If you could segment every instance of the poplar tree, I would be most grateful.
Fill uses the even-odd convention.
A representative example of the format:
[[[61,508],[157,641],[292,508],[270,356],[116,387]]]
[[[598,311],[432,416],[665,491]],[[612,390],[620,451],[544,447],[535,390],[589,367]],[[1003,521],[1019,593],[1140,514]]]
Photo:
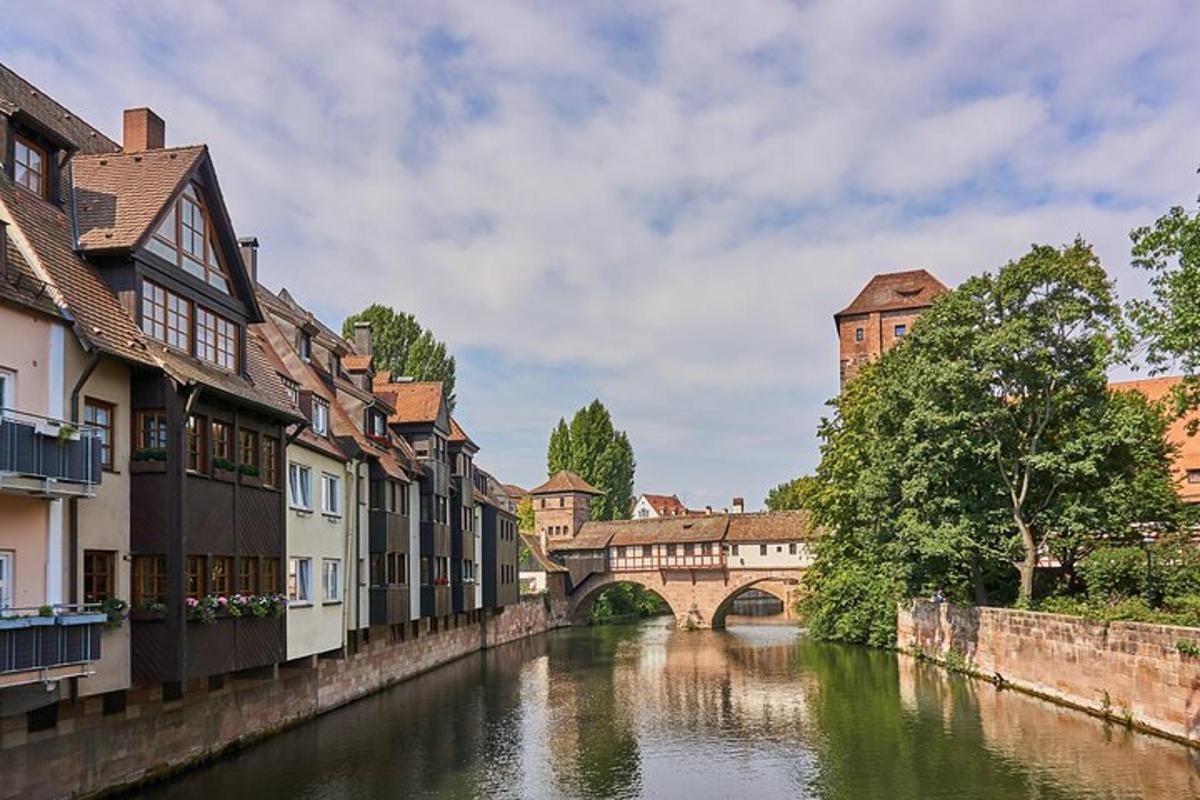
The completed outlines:
[[[605,494],[592,501],[592,519],[627,519],[631,515],[636,464],[633,447],[626,433],[615,429],[609,411],[598,399],[577,411],[569,424],[562,418],[552,431],[548,442],[547,463],[549,475],[564,469],[574,472]]]

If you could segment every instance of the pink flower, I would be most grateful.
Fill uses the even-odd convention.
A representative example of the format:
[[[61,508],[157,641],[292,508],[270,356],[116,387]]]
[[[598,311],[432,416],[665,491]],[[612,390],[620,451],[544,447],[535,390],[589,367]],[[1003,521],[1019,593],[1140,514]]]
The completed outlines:
[[[219,596],[217,599],[218,604],[223,605],[221,606],[227,605],[229,601],[227,597],[223,596]]]
[[[195,608],[199,605],[199,601],[193,597],[187,597],[186,603],[188,608]]]

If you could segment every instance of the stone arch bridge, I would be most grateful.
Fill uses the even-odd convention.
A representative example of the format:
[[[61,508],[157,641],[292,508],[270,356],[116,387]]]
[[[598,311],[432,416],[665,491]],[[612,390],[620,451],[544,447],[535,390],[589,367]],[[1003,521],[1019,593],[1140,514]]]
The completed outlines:
[[[654,592],[668,604],[680,629],[724,628],[726,617],[735,599],[752,588],[771,594],[783,602],[785,613],[790,613],[804,568],[704,570],[622,570],[591,574],[571,591],[568,597],[570,618],[573,624],[587,624],[594,601],[607,589],[619,583],[632,583]]]

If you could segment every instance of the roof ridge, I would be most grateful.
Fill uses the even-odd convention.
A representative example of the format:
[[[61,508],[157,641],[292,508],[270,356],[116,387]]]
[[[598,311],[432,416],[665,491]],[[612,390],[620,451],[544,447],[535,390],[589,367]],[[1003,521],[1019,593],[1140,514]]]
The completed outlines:
[[[78,154],[72,158],[76,161],[88,161],[98,159],[126,158],[143,157],[149,155],[157,155],[167,153],[176,153],[189,150],[206,150],[208,146],[205,142],[196,144],[181,145],[128,152],[123,150],[111,153],[100,153]]]

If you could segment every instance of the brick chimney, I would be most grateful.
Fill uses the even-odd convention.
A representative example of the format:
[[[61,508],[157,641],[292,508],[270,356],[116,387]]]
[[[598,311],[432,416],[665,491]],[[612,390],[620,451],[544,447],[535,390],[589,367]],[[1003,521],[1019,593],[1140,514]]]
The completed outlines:
[[[732,503],[733,509],[733,513],[738,514],[744,513],[744,498],[740,497],[734,497]]]
[[[369,321],[362,320],[355,323],[354,328],[354,346],[358,354],[363,355],[372,355],[372,327]]]
[[[123,151],[128,154],[163,148],[165,144],[165,122],[150,109],[143,107],[142,108],[126,109],[123,113]]]
[[[252,285],[257,287],[257,252],[259,243],[256,237],[251,236],[247,237],[241,237],[238,241],[243,262],[250,276]]]

